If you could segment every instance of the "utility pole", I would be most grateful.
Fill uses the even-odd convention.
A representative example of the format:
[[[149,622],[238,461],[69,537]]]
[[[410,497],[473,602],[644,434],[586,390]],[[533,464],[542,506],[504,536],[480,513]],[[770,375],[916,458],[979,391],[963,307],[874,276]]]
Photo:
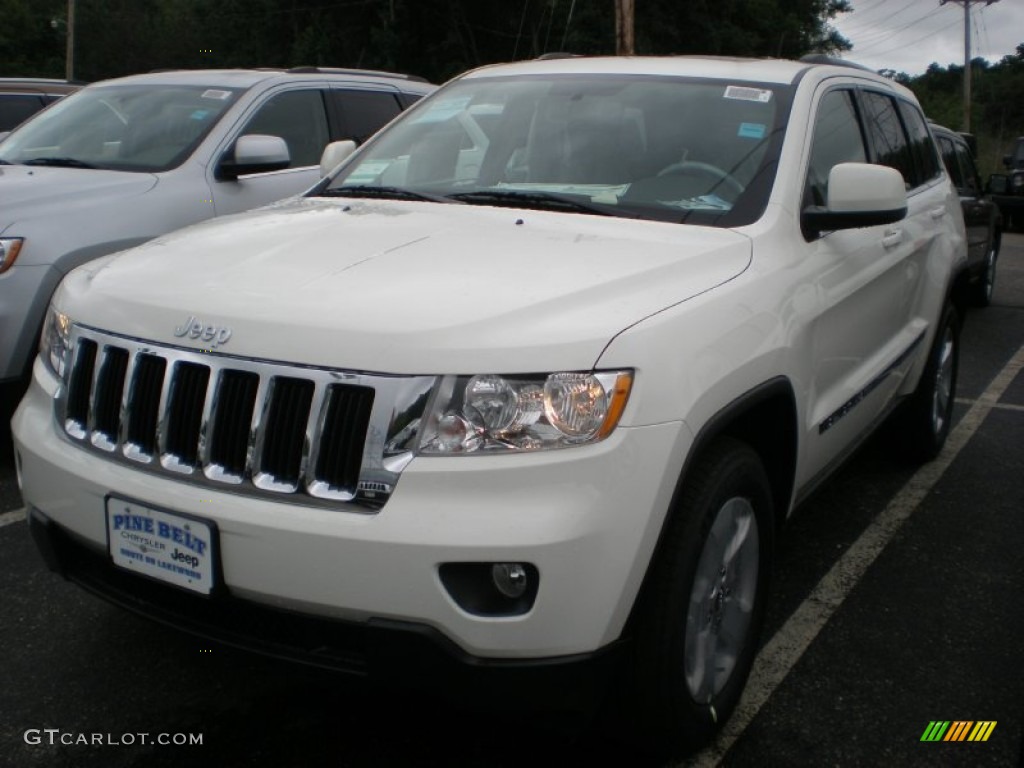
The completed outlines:
[[[615,0],[615,13],[616,55],[633,55],[635,51],[634,46],[634,0]]]
[[[944,5],[948,2],[962,5],[964,10],[964,84],[963,88],[964,100],[964,108],[963,131],[969,133],[971,129],[971,105],[972,101],[971,88],[971,65],[970,42],[971,33],[970,26],[970,8],[972,4],[983,3],[987,6],[999,1],[997,0],[940,0],[940,5]]]
[[[74,58],[75,0],[68,0],[66,27],[66,80],[71,81],[74,79]]]

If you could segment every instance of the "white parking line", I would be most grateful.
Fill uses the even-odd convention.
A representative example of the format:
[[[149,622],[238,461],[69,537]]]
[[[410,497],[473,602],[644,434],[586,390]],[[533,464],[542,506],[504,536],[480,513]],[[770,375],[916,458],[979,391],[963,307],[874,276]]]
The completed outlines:
[[[1024,367],[1024,347],[1021,347],[951,432],[943,451],[937,459],[921,467],[821,580],[811,593],[762,649],[755,661],[748,684],[734,713],[712,745],[680,765],[692,768],[709,768],[718,764],[760,710],[894,535],[936,484],[993,408],[1007,388]]]
[[[16,510],[3,513],[0,513],[0,528],[4,527],[11,524],[25,520],[26,515],[26,511],[24,508]]]
[[[1024,405],[1018,405],[1006,403],[996,403],[991,405],[992,409],[1021,412],[1024,412]],[[963,398],[957,398],[955,402],[962,405],[973,405],[975,401]]]

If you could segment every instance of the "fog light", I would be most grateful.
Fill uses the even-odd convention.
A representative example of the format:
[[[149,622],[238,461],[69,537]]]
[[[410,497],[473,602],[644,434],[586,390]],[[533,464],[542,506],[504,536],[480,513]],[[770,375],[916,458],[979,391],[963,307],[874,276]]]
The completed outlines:
[[[524,594],[528,586],[528,580],[525,568],[520,563],[497,563],[492,566],[492,577],[495,586],[501,594],[511,599],[519,598]]]

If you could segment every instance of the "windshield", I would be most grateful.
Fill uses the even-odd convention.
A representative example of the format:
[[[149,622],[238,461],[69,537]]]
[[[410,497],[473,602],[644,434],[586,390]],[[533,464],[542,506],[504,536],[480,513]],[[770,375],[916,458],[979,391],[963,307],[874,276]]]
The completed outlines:
[[[147,172],[168,170],[182,163],[238,96],[238,89],[205,86],[148,84],[93,86],[79,91],[39,114],[0,143],[0,161],[16,164],[32,164]]]
[[[789,102],[788,87],[665,77],[550,75],[541,77],[475,78],[458,81],[419,105],[362,150],[334,179],[313,190],[312,194],[454,200],[458,202],[596,213],[733,227],[757,219],[766,204]]]

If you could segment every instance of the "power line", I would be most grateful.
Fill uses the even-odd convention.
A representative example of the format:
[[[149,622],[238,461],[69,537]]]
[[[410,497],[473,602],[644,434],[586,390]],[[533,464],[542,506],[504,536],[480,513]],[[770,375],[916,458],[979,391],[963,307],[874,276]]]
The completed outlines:
[[[892,48],[872,54],[875,59],[907,48],[920,42],[924,41],[940,32],[944,31],[958,25],[960,22],[957,20],[946,25],[946,26],[930,31],[921,37],[911,41],[902,43]]]
[[[858,19],[854,17],[849,26],[851,27],[850,32],[856,33],[858,27],[862,29],[869,29],[883,24],[887,21],[899,15],[912,8],[912,4],[908,3],[889,15],[876,19],[869,19],[862,17]]]
[[[914,26],[931,17],[933,13],[929,12],[924,15],[900,27],[890,30],[885,30],[883,36],[871,41],[857,51],[860,53],[878,46],[897,36],[902,32]]]

